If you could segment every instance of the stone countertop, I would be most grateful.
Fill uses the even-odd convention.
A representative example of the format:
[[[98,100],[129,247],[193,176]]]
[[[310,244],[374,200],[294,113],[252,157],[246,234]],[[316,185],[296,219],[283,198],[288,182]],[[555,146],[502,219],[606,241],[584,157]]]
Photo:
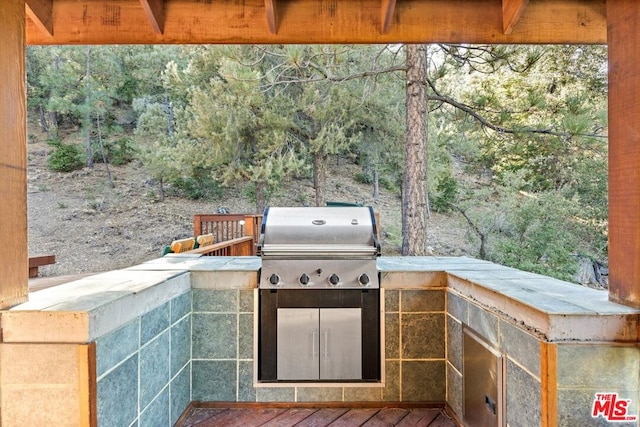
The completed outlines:
[[[98,274],[29,294],[29,301],[0,314],[5,342],[39,342],[46,341],[71,342],[87,342],[111,330],[124,322],[191,288],[210,289],[256,288],[261,259],[257,257],[210,257],[175,254],[152,260],[126,269]],[[383,288],[394,289],[439,287],[445,288],[467,299],[536,329],[545,335],[548,340],[594,340],[637,341],[640,311],[609,301],[607,291],[588,288],[484,261],[463,257],[380,257],[378,262]],[[74,329],[71,324],[81,325]]]
[[[509,298],[551,314],[573,315],[640,314],[640,310],[609,301],[607,291],[582,286],[545,276],[466,257],[447,258],[441,257],[386,257],[378,259],[378,267],[382,273],[417,271],[422,272],[445,272],[451,277],[466,281]]]
[[[257,272],[261,266],[261,258],[253,256],[229,257],[213,257],[198,255],[167,254],[163,257],[148,261],[138,265],[127,268],[123,271],[167,271],[171,270],[180,271],[236,271]]]
[[[47,342],[70,343],[87,343],[113,330],[134,318],[189,290],[191,286],[189,271],[182,269],[177,271],[136,271],[118,270],[97,274],[29,294],[29,301],[14,307],[7,311],[0,312],[0,321],[3,332],[3,343],[38,343]]]
[[[378,267],[383,276],[383,287],[404,288],[412,286],[416,279],[407,273],[445,272],[445,285],[449,291],[538,332],[549,341],[609,341],[634,342],[639,341],[640,311],[608,300],[608,291],[589,288],[549,277],[466,257],[387,257],[378,259]],[[433,278],[431,283],[427,283],[422,286],[441,286],[441,278]]]

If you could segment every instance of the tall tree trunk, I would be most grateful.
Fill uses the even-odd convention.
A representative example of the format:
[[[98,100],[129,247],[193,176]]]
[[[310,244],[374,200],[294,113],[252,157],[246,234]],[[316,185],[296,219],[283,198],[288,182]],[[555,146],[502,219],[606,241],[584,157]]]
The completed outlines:
[[[91,47],[86,47],[86,59],[85,86],[86,120],[85,128],[86,134],[86,157],[87,167],[93,168],[94,164],[93,159],[93,152],[91,144],[91,130],[92,126],[91,113],[91,84],[90,86],[91,70],[90,65]]]
[[[373,187],[374,185],[373,198],[375,202],[377,202],[379,198],[380,194],[379,185],[379,171],[377,167],[374,167],[373,174]]]
[[[164,181],[162,177],[160,177],[159,182],[160,201],[163,202],[164,202],[165,198],[164,185]]]
[[[47,119],[48,120],[47,127],[47,137],[50,138],[58,137],[58,122],[57,111],[47,111]],[[53,67],[57,73],[60,69],[60,57],[56,54],[53,61]],[[54,95],[53,92],[49,97],[49,101]]]
[[[266,191],[266,183],[263,181],[255,181],[255,193],[256,209],[256,213],[262,213],[266,206],[266,199],[265,195]]]
[[[326,203],[325,189],[326,185],[326,178],[327,160],[328,156],[325,152],[321,149],[314,153],[314,180],[316,200],[316,206],[324,206]]]
[[[167,131],[168,135],[173,136],[175,132],[174,126],[175,120],[174,111],[172,103],[170,102],[168,94],[165,91],[165,107],[167,111],[168,120]]]
[[[58,136],[58,119],[57,112],[55,111],[49,111],[47,115],[48,119],[48,125],[47,136],[52,138]]]
[[[427,106],[426,83],[427,58],[426,45],[406,45],[407,80],[406,85],[406,112],[405,173],[403,182],[402,219],[403,242],[402,247],[402,255],[422,256],[427,254],[426,246],[427,242],[427,131]]]
[[[100,120],[100,116],[97,112],[96,119],[99,145],[103,162],[105,166],[110,187],[111,188],[115,188],[115,185],[113,181],[109,166],[108,160],[105,152],[104,145],[102,139]]]
[[[43,132],[47,132],[47,136],[50,137],[49,128],[47,121],[47,120],[44,107],[41,104],[39,107],[39,119],[42,133]]]

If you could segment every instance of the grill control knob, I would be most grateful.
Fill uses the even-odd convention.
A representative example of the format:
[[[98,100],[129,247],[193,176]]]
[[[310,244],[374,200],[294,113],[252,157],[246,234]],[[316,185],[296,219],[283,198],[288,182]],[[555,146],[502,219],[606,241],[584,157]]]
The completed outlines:
[[[328,279],[330,284],[334,286],[338,285],[340,281],[340,279],[338,275],[334,273]]]
[[[299,281],[300,284],[305,286],[309,284],[310,280],[310,276],[305,273],[300,276]]]
[[[370,280],[369,276],[365,273],[362,273],[358,278],[359,283],[363,286],[365,286],[369,284]]]
[[[269,276],[269,283],[275,286],[276,284],[277,286],[280,282],[280,277],[276,274],[274,273]]]

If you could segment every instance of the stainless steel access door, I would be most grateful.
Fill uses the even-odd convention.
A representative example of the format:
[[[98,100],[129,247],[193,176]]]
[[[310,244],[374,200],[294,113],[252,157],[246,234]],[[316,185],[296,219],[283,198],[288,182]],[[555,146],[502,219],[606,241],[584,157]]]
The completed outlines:
[[[362,365],[361,308],[316,309],[312,308],[283,308],[277,310],[277,380],[355,380],[362,379]]]
[[[277,380],[319,380],[319,309],[291,309],[277,309]]]
[[[324,380],[351,380],[362,379],[362,361],[361,308],[335,308],[333,309],[320,309],[320,378]]]
[[[503,391],[504,383],[504,363],[502,355],[468,328],[463,327],[463,383],[464,405],[464,425],[471,427],[504,427],[504,395]]]

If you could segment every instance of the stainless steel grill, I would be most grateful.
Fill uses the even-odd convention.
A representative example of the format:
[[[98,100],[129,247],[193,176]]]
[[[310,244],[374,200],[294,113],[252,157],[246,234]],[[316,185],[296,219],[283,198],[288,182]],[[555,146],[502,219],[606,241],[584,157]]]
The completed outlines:
[[[265,211],[257,253],[262,257],[260,288],[327,288],[336,287],[345,289],[366,287],[375,288],[379,287],[376,259],[380,254],[380,246],[377,235],[377,226],[372,207],[323,207],[319,208],[273,207]]]
[[[347,381],[370,382],[380,380],[380,287],[376,261],[380,253],[375,217],[372,208],[362,207],[285,208],[273,207],[266,210],[263,216],[258,252],[262,259],[259,296],[259,312],[258,380],[266,382],[292,382],[307,381],[318,382]]]

